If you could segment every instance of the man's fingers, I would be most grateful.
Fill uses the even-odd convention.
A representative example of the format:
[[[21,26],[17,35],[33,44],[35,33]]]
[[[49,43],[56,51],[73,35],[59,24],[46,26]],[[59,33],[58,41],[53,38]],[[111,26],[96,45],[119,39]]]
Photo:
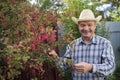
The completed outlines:
[[[76,64],[74,66],[75,71],[79,73],[84,73],[85,71],[85,66],[83,62]]]
[[[83,66],[74,66],[75,69],[83,69],[85,67]]]
[[[52,49],[49,53],[49,55],[56,57],[57,57],[57,53],[53,50]]]
[[[84,73],[84,69],[82,68],[78,68],[80,69],[75,69],[76,72],[80,73]]]
[[[85,73],[91,70],[92,69],[92,65],[88,63],[82,62],[79,63],[74,65],[74,69],[78,72],[83,73]]]

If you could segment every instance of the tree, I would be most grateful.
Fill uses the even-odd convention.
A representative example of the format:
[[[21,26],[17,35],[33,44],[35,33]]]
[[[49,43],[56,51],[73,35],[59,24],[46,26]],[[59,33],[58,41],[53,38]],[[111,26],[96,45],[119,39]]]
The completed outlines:
[[[95,7],[99,8],[98,11],[100,11],[102,13],[103,17],[106,21],[119,21],[120,19],[119,14],[120,16],[119,10],[120,12],[120,5],[118,4],[120,4],[119,0],[99,0],[101,1],[97,2],[99,4]],[[95,2],[93,2],[93,0],[91,1],[94,3],[92,4],[96,3],[95,4],[97,3]]]

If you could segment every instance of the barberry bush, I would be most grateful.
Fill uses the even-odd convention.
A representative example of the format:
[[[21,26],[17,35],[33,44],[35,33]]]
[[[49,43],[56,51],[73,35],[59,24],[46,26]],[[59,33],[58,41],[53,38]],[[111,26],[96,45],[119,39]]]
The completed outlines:
[[[48,53],[49,51],[54,49],[56,50],[59,43],[57,40],[57,30],[56,25],[57,19],[56,15],[54,11],[41,11],[38,5],[32,5],[26,0],[0,0],[0,80],[51,80],[49,75],[47,75],[51,73],[51,70],[55,69],[54,73],[56,70],[59,77],[60,71],[59,67],[55,64],[56,59],[55,58],[48,55]]]

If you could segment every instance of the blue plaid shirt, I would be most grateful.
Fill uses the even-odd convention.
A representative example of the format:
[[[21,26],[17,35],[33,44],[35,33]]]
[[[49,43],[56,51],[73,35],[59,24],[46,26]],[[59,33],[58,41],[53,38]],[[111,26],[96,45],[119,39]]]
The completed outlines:
[[[110,41],[109,41],[106,39],[102,37],[95,35],[94,36],[91,41],[90,41],[88,45],[86,45],[84,41],[83,41],[81,37],[75,40],[70,44],[67,46],[66,51],[66,52],[63,58],[62,57],[63,61],[60,64],[60,66],[64,69],[66,69],[68,67],[66,63],[66,58],[71,58],[74,63],[85,62],[89,63],[93,65],[93,68],[91,72],[83,73],[84,74],[80,73],[76,73],[73,69],[72,74],[73,80],[104,80],[105,77],[109,75],[114,71],[115,67],[114,55],[112,46],[111,45]]]

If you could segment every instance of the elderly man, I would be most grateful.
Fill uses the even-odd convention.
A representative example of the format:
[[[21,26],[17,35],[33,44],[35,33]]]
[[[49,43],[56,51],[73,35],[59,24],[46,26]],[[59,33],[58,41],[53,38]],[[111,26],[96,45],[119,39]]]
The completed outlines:
[[[72,71],[72,74],[73,80],[105,80],[107,76],[114,72],[115,66],[114,55],[112,46],[109,40],[106,39],[102,37],[97,35],[94,33],[96,28],[97,23],[100,21],[101,17],[102,16],[98,16],[96,19],[92,11],[88,9],[84,9],[81,13],[79,17],[79,18],[72,17],[72,19],[77,25],[78,23],[79,32],[81,33],[81,37],[75,40],[68,45],[66,49],[66,53],[64,55],[62,59],[70,58],[74,63]],[[58,56],[55,51],[51,51],[49,54],[54,56],[57,57],[59,57]],[[66,69],[67,65],[65,65],[65,61],[64,63],[63,61],[64,65],[59,65],[63,67],[62,68]],[[62,60],[64,61],[66,60]]]

